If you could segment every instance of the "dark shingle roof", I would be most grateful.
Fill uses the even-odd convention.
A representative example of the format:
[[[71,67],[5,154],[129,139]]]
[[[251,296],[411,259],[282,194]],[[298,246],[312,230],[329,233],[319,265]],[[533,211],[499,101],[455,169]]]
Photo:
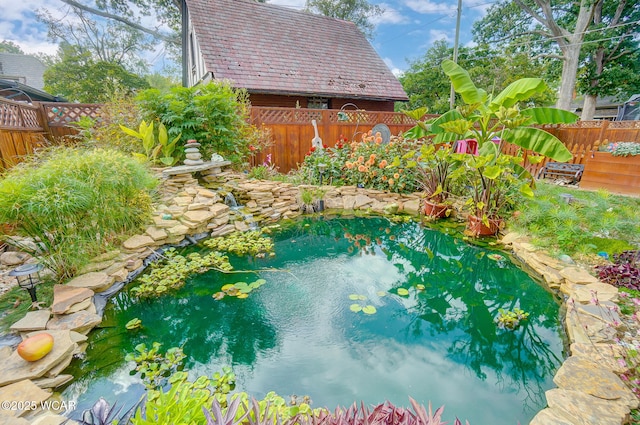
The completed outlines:
[[[239,87],[243,87],[251,92],[356,97],[373,99],[406,100],[407,96],[399,82],[366,39],[353,23],[250,0],[186,0],[193,27],[207,67],[216,79],[230,79]]]

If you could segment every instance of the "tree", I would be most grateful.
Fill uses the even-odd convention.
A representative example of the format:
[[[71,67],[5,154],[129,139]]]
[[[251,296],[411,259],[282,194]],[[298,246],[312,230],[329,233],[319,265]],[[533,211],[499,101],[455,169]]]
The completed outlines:
[[[479,40],[500,45],[510,44],[520,44],[525,46],[533,42],[541,42],[540,46],[533,49],[548,57],[554,57],[562,60],[562,73],[556,106],[561,109],[569,109],[575,88],[581,50],[585,35],[592,21],[596,9],[603,0],[581,0],[575,3],[569,0],[559,0],[552,3],[551,0],[508,0],[495,4],[490,8],[486,17],[474,24],[474,34]],[[555,44],[560,54],[552,54],[546,49],[551,44]]]
[[[467,70],[473,79],[483,86],[487,88],[490,93],[498,93],[511,83],[521,78],[534,76],[543,77],[549,75],[549,62],[542,59],[531,59],[526,52],[513,49],[506,49],[500,53],[485,45],[476,47],[472,49],[464,47],[460,48],[458,58],[458,63]],[[446,40],[439,40],[427,51],[422,59],[411,62],[409,70],[400,77],[400,81],[410,99],[406,109],[415,109],[422,106],[428,107],[430,113],[443,113],[449,110],[450,81],[441,68],[442,60],[452,58],[452,48],[447,46]],[[553,102],[553,93],[548,89],[543,94],[532,97],[529,102],[538,105],[546,105]],[[510,72],[504,72],[505,67]]]
[[[150,49],[152,45],[150,38],[139,31],[119,22],[115,22],[102,19],[99,21],[91,19],[88,13],[79,8],[71,7],[62,19],[55,19],[47,10],[38,11],[38,19],[48,27],[48,38],[54,42],[59,42],[75,46],[79,53],[88,52],[95,61],[111,63],[122,66],[131,71],[142,73],[146,72],[148,66],[141,58],[141,52]]]
[[[149,87],[148,83],[142,78],[128,71],[121,65],[111,62],[95,60],[89,52],[65,43],[61,43],[58,56],[59,60],[45,71],[44,76],[45,85],[44,89],[48,92],[60,95],[72,101],[88,103],[98,103],[107,101],[115,93],[120,91],[131,92]]]
[[[372,38],[374,33],[375,25],[371,22],[371,18],[381,15],[385,11],[379,6],[368,3],[367,0],[307,0],[305,10],[319,13],[325,16],[350,21],[354,23],[368,38]]]
[[[636,36],[640,30],[640,3],[627,0],[618,1],[610,0],[605,0],[596,7],[593,19],[592,31],[585,38],[585,59],[582,71],[578,77],[578,90],[585,95],[581,120],[593,120],[596,105],[597,97],[602,96],[615,96],[619,100],[628,98],[632,94],[640,92],[640,53],[639,44]]]
[[[25,54],[23,50],[18,45],[13,42],[9,40],[3,40],[0,44],[0,53],[8,53],[21,54]]]

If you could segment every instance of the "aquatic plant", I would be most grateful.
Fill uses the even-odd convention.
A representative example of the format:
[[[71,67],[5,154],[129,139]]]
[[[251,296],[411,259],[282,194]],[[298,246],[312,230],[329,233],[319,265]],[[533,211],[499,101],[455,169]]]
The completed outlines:
[[[259,254],[269,253],[273,251],[273,242],[271,238],[262,235],[262,231],[235,232],[227,236],[208,239],[202,243],[207,247],[216,251],[232,253],[238,256],[250,255],[255,256]]]
[[[222,286],[221,291],[215,293],[213,296],[214,299],[219,300],[223,299],[225,295],[234,297],[242,299],[248,297],[249,293],[258,288],[266,283],[266,279],[259,279],[253,282],[247,283],[242,281],[231,284],[226,284]]]
[[[526,320],[528,318],[529,314],[518,308],[514,308],[513,310],[499,309],[499,313],[496,319],[497,326],[502,329],[513,330],[517,328],[522,320]]]
[[[138,318],[134,318],[125,324],[125,327],[128,331],[129,330],[139,329],[142,325],[142,323],[140,319]]]
[[[142,343],[137,345],[134,353],[130,353],[125,356],[125,361],[132,361],[136,363],[136,368],[129,373],[133,374],[140,373],[141,378],[145,386],[149,390],[158,390],[166,383],[168,378],[182,367],[183,361],[186,357],[181,348],[177,347],[170,348],[163,354],[160,352],[161,344],[155,341],[151,348],[147,348],[146,344]]]
[[[367,297],[363,295],[355,294],[350,294],[349,297],[350,300],[356,300],[361,302],[359,303],[354,303],[350,305],[350,310],[356,313],[361,312],[368,315],[376,314],[377,310],[374,305],[366,304]]]
[[[165,260],[161,262],[152,264],[150,273],[144,275],[138,279],[138,285],[131,289],[131,293],[141,297],[149,297],[161,295],[173,289],[178,289],[184,285],[186,279],[191,275],[195,273],[201,273],[213,268],[224,271],[229,271],[233,269],[226,256],[216,251],[203,255],[196,253],[192,253],[185,256],[177,254],[176,250],[172,248],[164,252]]]

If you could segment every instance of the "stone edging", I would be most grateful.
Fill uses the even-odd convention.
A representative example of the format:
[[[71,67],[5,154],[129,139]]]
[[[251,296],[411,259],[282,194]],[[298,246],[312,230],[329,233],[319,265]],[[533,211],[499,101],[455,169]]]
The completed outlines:
[[[14,358],[19,379],[0,380],[0,400],[4,391],[14,391],[19,385],[23,399],[30,399],[24,394],[37,394],[45,399],[50,396],[36,392],[54,388],[71,379],[70,375],[59,375],[70,362],[73,356],[86,349],[86,334],[101,322],[96,295],[111,294],[140,273],[161,247],[195,241],[193,237],[220,236],[249,229],[252,222],[266,223],[301,215],[298,199],[301,189],[313,186],[295,186],[289,183],[249,180],[243,175],[214,169],[202,171],[202,180],[221,188],[221,193],[202,187],[190,173],[176,174],[165,173],[163,187],[164,199],[153,214],[153,222],[143,234],[134,236],[125,241],[121,250],[107,253],[91,260],[78,276],[65,284],[54,286],[54,301],[49,312],[29,312],[25,318],[13,325],[12,329],[24,333],[41,330],[57,332],[56,340],[70,340],[65,351],[39,375],[20,372],[20,361]],[[605,317],[590,303],[595,291],[601,304],[615,302],[618,289],[600,282],[584,270],[561,262],[539,251],[518,234],[508,234],[501,241],[507,247],[511,247],[515,255],[542,277],[550,289],[564,294],[567,307],[565,320],[572,354],[557,372],[554,381],[559,388],[546,391],[548,406],[535,416],[529,425],[566,424],[623,424],[629,416],[629,409],[638,407],[638,400],[614,372],[620,372],[615,357],[618,347],[612,339],[615,332],[610,317]],[[421,197],[417,194],[403,195],[348,186],[342,187],[325,186],[325,208],[370,211],[378,213],[402,212],[418,215]],[[232,194],[244,207],[241,212],[230,208],[221,196],[225,191]],[[34,425],[46,416],[51,420],[52,412],[26,412]],[[18,355],[0,350],[0,360]],[[49,381],[42,381],[41,376],[53,376]],[[0,411],[0,424],[4,415]],[[52,354],[30,366],[43,361]]]

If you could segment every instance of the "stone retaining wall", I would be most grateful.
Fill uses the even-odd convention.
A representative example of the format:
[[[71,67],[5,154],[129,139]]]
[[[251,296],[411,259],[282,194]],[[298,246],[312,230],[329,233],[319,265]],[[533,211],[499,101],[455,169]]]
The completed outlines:
[[[24,334],[45,330],[55,335],[56,347],[64,346],[55,356],[51,353],[37,362],[27,363],[9,350],[0,350],[0,361],[4,359],[0,381],[0,399],[10,393],[29,400],[32,394],[49,398],[52,389],[72,379],[71,375],[60,375],[74,356],[84,350],[87,333],[101,322],[94,303],[94,295],[104,293],[118,283],[124,282],[141,272],[145,263],[162,246],[178,244],[208,236],[222,236],[235,231],[247,231],[254,223],[261,224],[301,215],[300,195],[302,190],[316,188],[279,182],[249,180],[243,175],[215,169],[202,177],[204,186],[188,173],[169,176],[163,183],[163,198],[144,233],[131,237],[123,243],[122,249],[95,257],[72,281],[54,287],[54,300],[50,310],[30,312],[11,328]],[[617,289],[598,281],[584,270],[561,262],[537,250],[518,234],[508,234],[502,241],[520,259],[543,277],[549,288],[564,295],[567,307],[565,320],[571,344],[571,355],[556,374],[554,381],[559,388],[546,392],[549,407],[536,414],[530,425],[563,424],[624,424],[631,408],[638,407],[638,400],[614,372],[619,372],[615,355],[619,347],[615,342],[615,317],[606,313],[617,298]],[[323,188],[326,209],[365,210],[379,213],[400,212],[419,214],[420,197],[416,194],[402,195],[347,186],[338,188],[327,186]],[[48,414],[49,423],[56,423],[50,412],[22,412],[38,424],[37,415]],[[224,201],[230,192],[242,207],[230,208]],[[595,292],[600,303],[600,307],[590,304]],[[0,411],[0,425],[5,413]]]

